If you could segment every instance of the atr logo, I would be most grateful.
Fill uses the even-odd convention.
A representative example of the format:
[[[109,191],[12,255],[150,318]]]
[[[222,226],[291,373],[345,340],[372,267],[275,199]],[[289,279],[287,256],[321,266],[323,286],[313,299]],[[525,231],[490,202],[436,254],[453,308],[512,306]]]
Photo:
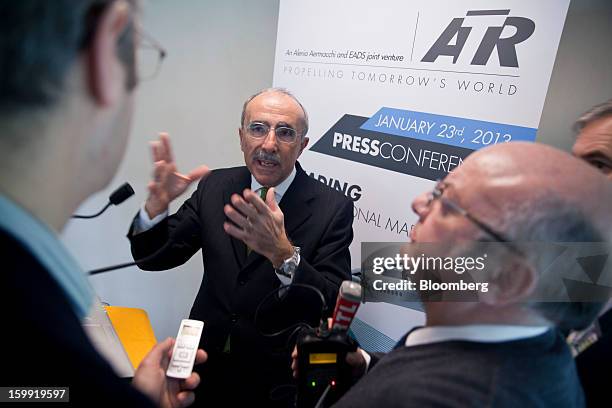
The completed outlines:
[[[516,50],[516,45],[528,39],[535,32],[535,23],[530,19],[523,17],[508,16],[502,26],[492,26],[488,27],[472,60],[470,65],[486,65],[489,60],[494,49],[497,48],[500,66],[519,68]],[[440,56],[453,56],[453,65],[459,57],[471,32],[472,27],[462,25],[466,17],[454,18],[423,58],[421,62],[434,62]],[[466,16],[484,16],[509,15],[510,9],[505,10],[472,10],[467,12]],[[502,33],[507,26],[515,27],[516,31],[511,37],[501,38]],[[454,44],[450,43],[455,39]]]

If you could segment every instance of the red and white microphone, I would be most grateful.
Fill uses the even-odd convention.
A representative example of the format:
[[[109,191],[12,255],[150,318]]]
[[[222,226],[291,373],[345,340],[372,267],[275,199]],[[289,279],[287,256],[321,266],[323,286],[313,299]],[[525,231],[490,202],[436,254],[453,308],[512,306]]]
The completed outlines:
[[[332,319],[332,330],[336,330],[347,331],[355,316],[361,302],[362,289],[360,284],[355,282],[346,280],[342,282],[338,295]]]

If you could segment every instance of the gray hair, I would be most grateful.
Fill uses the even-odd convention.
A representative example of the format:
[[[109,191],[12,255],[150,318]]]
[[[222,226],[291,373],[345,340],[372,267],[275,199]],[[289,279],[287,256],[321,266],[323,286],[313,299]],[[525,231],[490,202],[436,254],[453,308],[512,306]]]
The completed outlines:
[[[612,99],[593,107],[582,115],[574,124],[573,129],[578,133],[591,123],[602,118],[610,116],[612,117]]]
[[[305,109],[299,100],[288,90],[284,88],[276,87],[270,87],[262,90],[252,95],[244,102],[242,111],[241,116],[241,122],[240,127],[243,127],[245,124],[246,114],[246,110],[249,103],[255,98],[260,95],[264,93],[273,92],[280,93],[290,97],[299,105],[302,110],[303,114],[302,118],[300,120],[300,125],[302,129],[301,136],[302,140],[308,132],[309,124],[308,115]]]
[[[556,324],[562,331],[579,330],[587,327],[595,320],[605,304],[601,299],[590,301],[559,301],[568,295],[563,279],[568,277],[580,281],[585,273],[576,262],[568,262],[563,265],[563,275],[557,267],[551,265],[555,257],[545,253],[536,245],[524,245],[520,243],[604,243],[605,238],[602,232],[577,208],[561,199],[542,194],[538,199],[529,201],[507,209],[504,223],[509,236],[518,243],[528,262],[536,271],[538,280],[535,291],[528,305],[550,321]]]

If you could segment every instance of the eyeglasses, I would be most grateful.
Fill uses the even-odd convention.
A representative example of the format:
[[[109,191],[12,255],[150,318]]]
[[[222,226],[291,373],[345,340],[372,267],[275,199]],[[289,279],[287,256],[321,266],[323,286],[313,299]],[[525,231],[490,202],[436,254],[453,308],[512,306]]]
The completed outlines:
[[[523,252],[515,245],[514,245],[510,239],[500,232],[497,232],[491,227],[479,219],[455,202],[443,196],[444,190],[450,185],[442,180],[439,180],[432,191],[429,195],[426,205],[428,209],[435,200],[440,200],[443,205],[462,216],[466,218],[490,236],[497,242],[503,243],[511,250],[517,254],[523,256]]]
[[[274,129],[275,137],[281,142],[291,144],[289,143],[294,143],[297,139],[297,134],[296,130],[290,127],[286,126],[280,126],[272,128],[266,123],[258,122],[251,122],[246,128],[247,134],[251,137],[257,139],[261,139],[266,137],[271,129]]]
[[[139,42],[137,52],[138,81],[145,81],[153,79],[159,72],[163,61],[167,55],[166,51],[159,42],[141,28],[139,27],[137,31]]]

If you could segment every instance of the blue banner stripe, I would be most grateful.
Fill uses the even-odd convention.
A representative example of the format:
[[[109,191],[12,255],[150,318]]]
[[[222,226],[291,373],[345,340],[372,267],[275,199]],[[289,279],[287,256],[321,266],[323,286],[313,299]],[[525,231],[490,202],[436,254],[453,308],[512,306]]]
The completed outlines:
[[[538,129],[457,117],[384,107],[362,125],[360,129],[410,138],[477,150],[490,145],[513,141],[535,141]]]
[[[350,328],[350,331],[354,338],[358,343],[361,348],[368,352],[388,352],[392,350],[397,341],[384,334],[358,318],[354,318]]]

